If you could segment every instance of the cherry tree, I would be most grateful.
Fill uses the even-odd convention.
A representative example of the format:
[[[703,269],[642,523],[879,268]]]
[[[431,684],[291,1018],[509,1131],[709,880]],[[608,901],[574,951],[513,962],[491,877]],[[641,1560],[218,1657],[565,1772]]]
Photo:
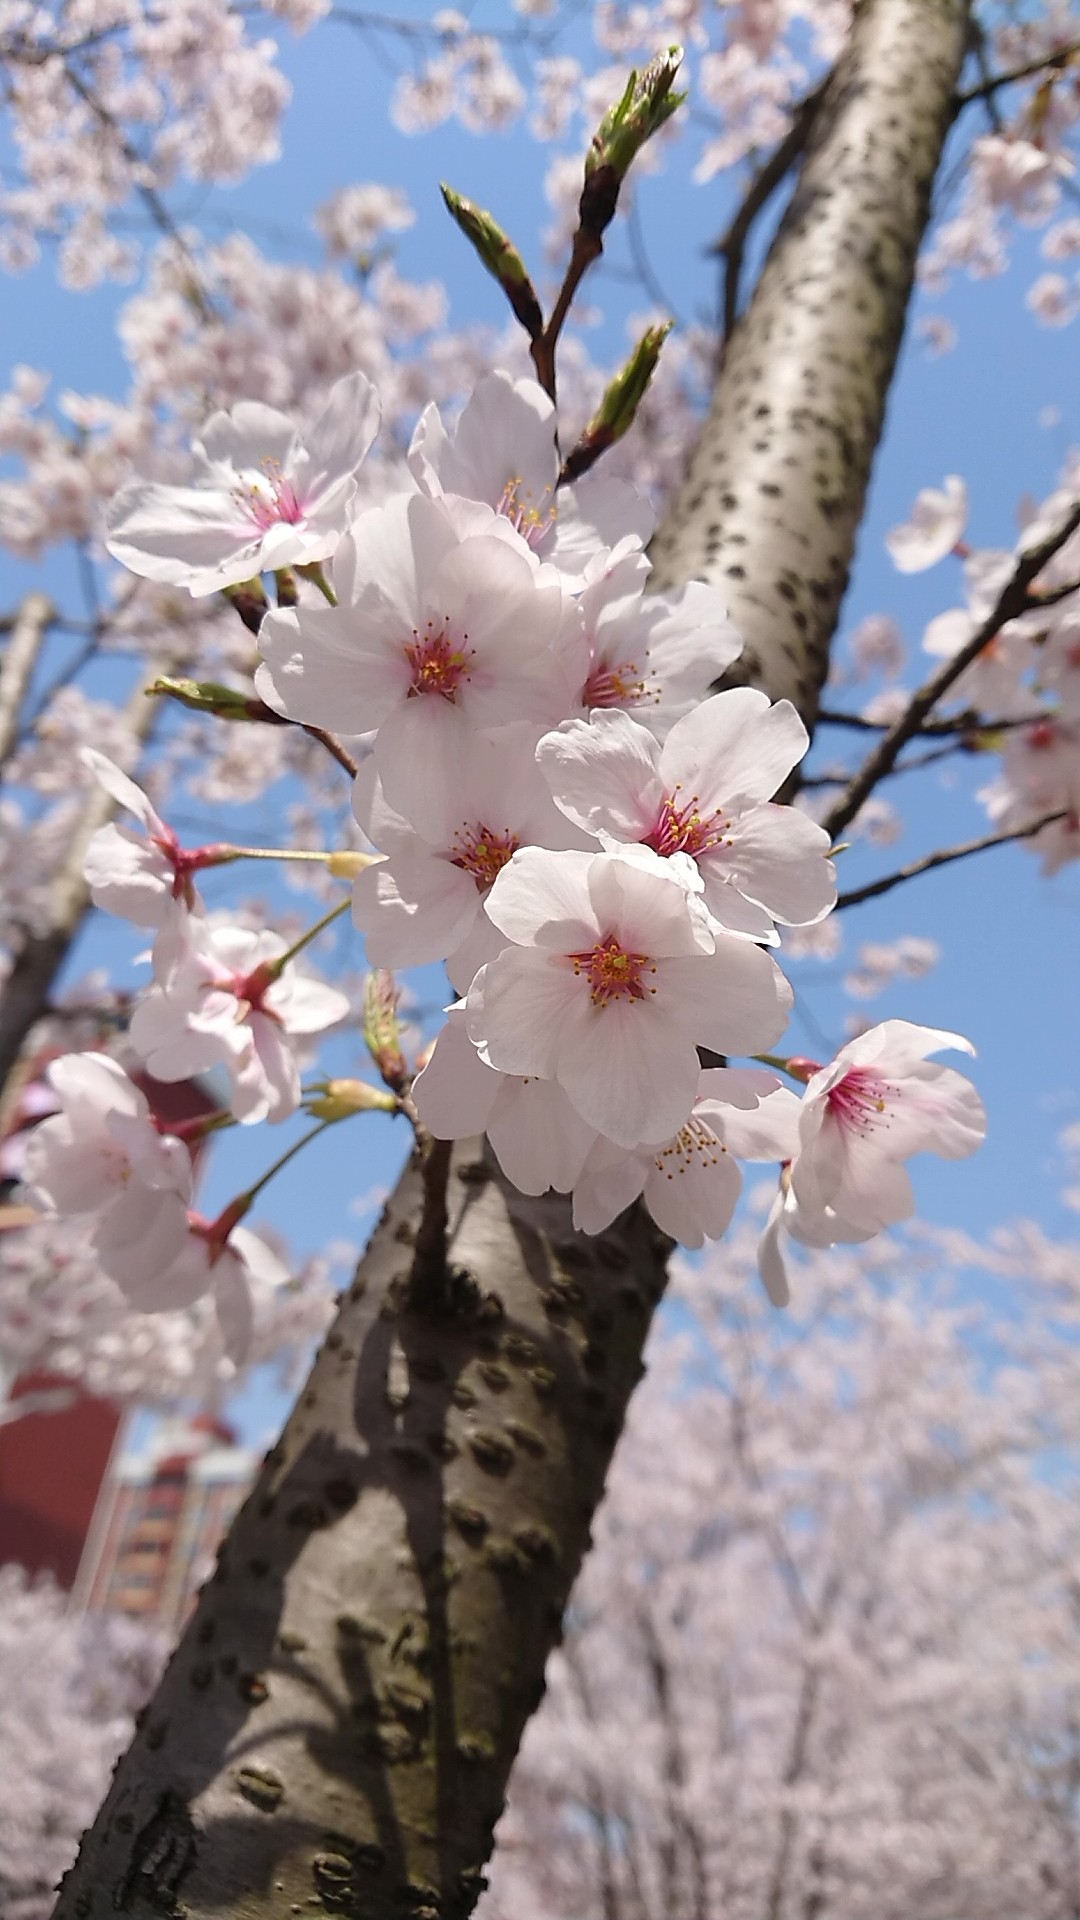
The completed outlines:
[[[447,208],[510,304],[507,342],[446,332],[441,289],[403,283],[381,244],[409,215],[388,190],[346,189],[319,216],[326,243],[357,275],[273,264],[243,237],[210,244],[173,215],[176,179],[228,180],[273,151],[283,99],[272,14],[304,32],[325,10],[301,3],[253,15],[218,4],[15,11],[3,31],[16,170],[0,204],[8,265],[51,243],[72,287],[138,267],[123,212],[134,199],[161,237],[120,323],[133,375],[124,401],[64,393],[19,368],[0,415],[6,539],[23,559],[70,542],[86,602],[81,619],[31,594],[11,619],[0,698],[12,786],[0,1055],[41,1271],[72,1221],[119,1326],[160,1313],[211,1357],[186,1365],[219,1386],[290,1330],[281,1261],[245,1223],[275,1173],[328,1128],[383,1112],[411,1126],[417,1147],[62,1894],[58,1912],[268,1912],[313,1901],[333,1911],[450,1916],[474,1909],[514,1753],[538,1695],[633,1387],[673,1238],[692,1248],[727,1232],[747,1163],[778,1171],[758,1269],[773,1303],[790,1294],[786,1247],[865,1242],[913,1212],[907,1157],[972,1153],[985,1125],[973,1082],[936,1054],[970,1050],[964,1035],[887,1018],[822,1062],[779,1051],[794,995],[780,956],[821,940],[828,915],[941,864],[1019,838],[1053,870],[1076,852],[1074,608],[1080,511],[1070,473],[1006,553],[965,552],[969,604],[935,621],[923,683],[863,713],[821,708],[832,645],[919,256],[931,277],[1000,260],[1013,218],[1045,226],[1047,258],[1067,259],[1076,223],[1056,217],[1072,168],[1075,45],[1058,10],[982,20],[960,0],[733,8],[722,29],[694,6],[596,10],[598,43],[621,64],[589,75],[530,7],[500,38],[453,16],[399,23],[344,10],[354,30],[408,37],[416,58],[391,102],[400,125],[495,130],[530,105],[537,138],[562,142],[571,108],[588,113],[592,140],[549,168],[565,272],[549,304],[493,215],[446,188]],[[705,125],[695,175],[754,164],[718,252],[725,270],[720,352],[650,321],[621,370],[595,369],[567,323],[633,175],[678,138],[681,49],[664,46],[677,23]],[[879,788],[930,735],[936,751],[1001,749],[988,832],[836,895],[837,839],[882,819]],[[89,901],[152,933],[152,985],[138,993],[53,991]],[[209,1221],[193,1207],[191,1147],[303,1111],[315,1122]],[[899,569],[928,567],[963,543],[963,486],[924,491],[890,543]],[[222,916],[199,891],[216,869],[274,859],[297,873],[316,918],[248,899]],[[180,836],[174,798],[184,787],[212,807],[274,793],[275,845]],[[424,1061],[403,1023],[390,969],[443,959],[457,998]],[[138,1079],[216,1074],[222,1104],[190,1125],[163,1122]],[[864,740],[866,756],[800,785],[800,763],[819,720]],[[350,910],[378,972],[329,984],[327,937]],[[359,1024],[376,1076],[311,1067],[320,1034]],[[926,230],[949,137],[965,164],[960,212]],[[749,296],[742,297],[751,228],[781,192],[789,197]],[[1071,313],[1069,284],[1054,272],[1031,288],[1035,313],[1056,325]],[[882,628],[862,637],[864,659],[889,657]]]

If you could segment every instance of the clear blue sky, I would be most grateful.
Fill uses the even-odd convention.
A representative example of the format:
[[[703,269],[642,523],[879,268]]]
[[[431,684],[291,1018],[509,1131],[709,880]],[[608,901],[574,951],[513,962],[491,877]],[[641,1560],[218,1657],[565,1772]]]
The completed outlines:
[[[917,933],[939,942],[943,960],[927,979],[898,985],[867,1006],[871,1018],[899,1016],[968,1033],[980,1051],[975,1073],[990,1112],[990,1134],[981,1156],[958,1168],[926,1159],[913,1170],[924,1216],[979,1232],[1020,1213],[1034,1214],[1052,1231],[1072,1221],[1057,1202],[1055,1135],[1080,1113],[1076,1076],[1080,1022],[1076,988],[1080,919],[1080,869],[1045,882],[1024,850],[1006,848],[923,879],[846,916],[844,963],[802,965],[795,977],[816,1026],[838,1042],[848,1009],[838,983],[859,942]],[[1014,269],[999,281],[955,284],[947,296],[919,307],[948,315],[961,334],[956,352],[931,360],[910,331],[841,630],[873,611],[891,613],[910,643],[912,684],[924,671],[917,649],[927,619],[962,598],[959,564],[950,560],[924,576],[897,576],[882,546],[884,531],[905,514],[918,488],[957,471],[970,481],[972,544],[1008,545],[1019,495],[1048,492],[1066,449],[1080,438],[1076,381],[1077,331],[1040,329],[1024,309],[1023,294],[1037,270],[1037,246],[1020,232]],[[548,215],[541,192],[544,152],[519,134],[479,140],[451,126],[418,140],[401,137],[387,122],[388,70],[357,35],[328,23],[302,41],[283,40],[283,64],[296,90],[284,127],[284,159],[229,191],[178,193],[175,210],[214,232],[246,228],[269,253],[315,261],[320,251],[306,224],[311,208],[345,183],[376,179],[407,189],[419,219],[397,244],[400,269],[412,278],[442,278],[450,291],[452,324],[479,317],[501,324],[500,295],[479,271],[443,211],[436,187],[440,177],[493,209],[534,262]],[[125,379],[112,324],[121,289],[74,296],[56,287],[50,264],[4,286],[0,366],[22,360],[54,370],[55,386],[119,394]],[[339,1129],[282,1175],[265,1210],[304,1252],[332,1237],[362,1239],[372,1216],[355,1212],[357,1199],[390,1180],[404,1147],[404,1126],[366,1118]],[[641,221],[654,271],[679,312],[702,315],[715,305],[714,269],[703,248],[723,226],[731,196],[722,182],[691,188],[679,166],[639,186]],[[856,848],[844,856],[844,885],[891,868],[913,855],[987,830],[972,792],[993,770],[990,762],[956,762],[894,783],[908,831],[891,849]],[[282,1129],[238,1129],[216,1156],[206,1195],[212,1206],[257,1174],[291,1136]],[[640,289],[601,271],[590,287],[590,303],[606,310],[602,339],[618,352],[626,314],[648,304]],[[0,566],[0,605],[9,604],[38,573],[9,563]],[[272,1395],[248,1396],[247,1421],[259,1430],[275,1418]],[[428,1007],[439,1003],[439,983],[430,969],[417,990]],[[96,929],[79,957],[110,951],[109,934]],[[820,1051],[798,1019],[790,1035],[797,1050]],[[626,236],[617,233],[608,252],[615,268],[627,264]],[[63,564],[45,582],[60,596]],[[1051,406],[1061,415],[1053,427],[1039,421]],[[830,759],[845,742],[830,734]]]

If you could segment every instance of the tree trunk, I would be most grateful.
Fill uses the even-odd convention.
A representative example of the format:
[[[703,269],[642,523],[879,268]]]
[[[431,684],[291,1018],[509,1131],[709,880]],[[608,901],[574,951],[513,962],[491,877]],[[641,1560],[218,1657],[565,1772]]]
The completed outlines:
[[[593,1241],[572,1233],[565,1199],[526,1200],[471,1150],[455,1152],[450,1261],[466,1271],[455,1310],[417,1311],[405,1291],[422,1199],[416,1164],[406,1170],[281,1441],[232,1531],[190,1626],[60,1895],[59,1920],[105,1920],[109,1914],[240,1920],[321,1911],[374,1920],[458,1920],[473,1910],[519,1737],[542,1684],[663,1283],[663,1240],[635,1210]],[[657,546],[664,580],[719,574],[754,650],[749,676],[814,716],[964,47],[964,0],[862,0],[852,38],[824,97],[801,183],[727,354],[686,490]]]
[[[860,0],[850,41],[814,112],[802,171],[748,307],[727,343],[709,417],[676,502],[653,545],[654,584],[665,587],[700,578],[722,589],[745,644],[725,683],[748,682],[792,701],[813,728],[903,330],[937,165],[949,126],[968,27],[968,0]]]

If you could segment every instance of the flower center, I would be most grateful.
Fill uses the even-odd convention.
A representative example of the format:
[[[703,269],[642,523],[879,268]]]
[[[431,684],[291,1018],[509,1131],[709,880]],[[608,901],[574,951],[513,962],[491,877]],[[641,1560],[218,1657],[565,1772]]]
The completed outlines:
[[[273,526],[280,523],[296,525],[303,519],[303,508],[290,481],[286,477],[278,462],[269,458],[261,463],[261,476],[236,489],[236,499],[261,533]]]
[[[508,478],[494,509],[501,516],[507,518],[515,529],[531,548],[539,547],[556,520],[556,508],[550,499],[551,487],[545,488],[540,496],[541,506],[532,505],[528,494],[524,491],[521,476]]]
[[[718,1165],[720,1156],[728,1150],[704,1121],[691,1117],[675,1137],[655,1155],[656,1169],[669,1180],[692,1170],[695,1162],[705,1167]]]
[[[587,980],[593,1005],[604,1006],[617,999],[641,1000],[657,989],[643,984],[641,976],[646,969],[654,975],[657,969],[647,956],[627,951],[612,933],[591,950],[568,955],[577,976],[584,974]]]
[[[853,1068],[826,1094],[826,1105],[831,1115],[846,1129],[869,1135],[882,1123],[882,1116],[886,1114],[888,1085],[869,1069]]]
[[[471,875],[479,892],[486,892],[521,843],[508,829],[497,830],[480,825],[460,828],[455,836],[449,858],[452,864]]]
[[[653,825],[643,842],[664,858],[680,852],[695,858],[723,841],[728,823],[722,813],[701,814],[698,795],[692,795],[687,802],[680,804],[678,797],[681,787],[677,787],[662,803]]]
[[[464,634],[462,644],[455,644],[446,630],[450,616],[445,616],[446,625],[436,629],[434,621],[428,620],[423,636],[414,630],[413,641],[403,649],[412,672],[412,680],[407,694],[410,698],[428,694],[440,696],[451,703],[455,703],[459,686],[471,678],[467,665],[473,651],[467,647],[468,636]]]
[[[592,665],[581,695],[583,705],[588,709],[609,709],[640,705],[649,702],[658,703],[660,698],[659,687],[649,688],[635,661],[611,661],[599,655]]]

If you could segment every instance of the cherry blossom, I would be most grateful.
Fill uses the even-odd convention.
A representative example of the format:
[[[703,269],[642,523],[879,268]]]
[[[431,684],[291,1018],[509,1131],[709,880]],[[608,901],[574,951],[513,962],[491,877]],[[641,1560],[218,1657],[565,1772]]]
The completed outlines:
[[[322,1031],[345,1017],[350,1005],[344,994],[281,963],[289,950],[279,934],[229,925],[215,925],[190,915],[179,930],[163,978],[152,985],[134,1009],[130,1030],[132,1042],[155,1078],[176,1081],[221,1064],[229,1075],[231,1111],[243,1124],[283,1119],[296,1108],[300,1095],[299,1068],[288,1038]]]
[[[65,1055],[50,1064],[46,1076],[60,1103],[60,1112],[38,1125],[25,1148],[24,1175],[32,1199],[57,1213],[94,1216],[92,1243],[103,1269],[123,1287],[130,1267],[149,1273],[169,1267],[187,1239],[187,1205],[191,1189],[191,1162],[182,1141],[162,1135],[155,1125],[145,1096],[111,1058],[99,1053]]]
[[[835,880],[826,833],[798,809],[770,804],[772,795],[806,752],[808,734],[789,701],[770,705],[767,695],[747,687],[716,694],[675,723],[662,745],[626,712],[596,712],[589,723],[573,719],[541,740],[536,753],[557,804],[571,821],[607,844],[641,842],[665,858],[680,852],[694,861],[704,883],[704,901],[720,928],[775,941],[774,920],[803,925],[823,918],[835,901]]]
[[[883,1022],[842,1047],[828,1067],[805,1067],[809,1076],[799,1118],[799,1146],[791,1164],[790,1189],[803,1215],[816,1216],[828,1208],[860,1231],[872,1233],[910,1216],[915,1204],[910,1182],[901,1162],[917,1151],[932,1151],[953,1160],[975,1152],[985,1133],[985,1114],[972,1083],[953,1069],[928,1061],[927,1056],[947,1047],[973,1053],[972,1044],[961,1036],[894,1019]]]
[[[597,1138],[574,1185],[574,1225],[586,1233],[599,1233],[640,1195],[657,1225],[685,1247],[700,1248],[707,1239],[720,1239],[730,1224],[742,1185],[736,1158],[780,1159],[787,1135],[775,1131],[779,1114],[799,1106],[795,1096],[781,1088],[775,1075],[761,1070],[718,1068],[703,1071],[691,1114],[677,1134],[662,1145],[625,1150],[606,1138]]]
[[[586,673],[576,683],[575,705],[586,712],[608,709],[627,710],[661,738],[674,722],[705,697],[711,684],[742,651],[742,640],[728,618],[726,606],[715,589],[694,580],[675,594],[644,594],[650,566],[633,539],[593,555],[584,568],[585,587],[579,600],[589,655]]]
[[[81,759],[113,799],[133,815],[144,830],[145,838],[127,826],[109,822],[91,837],[83,868],[95,906],[141,926],[158,929],[175,914],[177,902],[181,911],[198,909],[200,902],[191,877],[196,870],[213,862],[217,849],[207,848],[185,853],[172,829],[159,816],[146,794],[107,757],[91,747],[81,748]]]
[[[918,572],[933,566],[955,548],[963,532],[967,516],[967,491],[964,482],[956,475],[946,476],[942,489],[925,488],[918,494],[908,521],[893,528],[886,536],[886,545],[898,571],[906,573]]]
[[[520,723],[474,739],[463,764],[454,739],[434,735],[429,756],[411,772],[407,821],[387,804],[373,759],[362,766],[354,792],[354,812],[365,834],[388,857],[357,876],[354,886],[354,921],[365,935],[369,963],[381,967],[407,966],[445,958],[452,983],[463,993],[480,966],[505,944],[482,911],[494,879],[519,846],[582,847],[589,843],[556,808],[533,757],[537,729]]]
[[[552,724],[571,704],[566,677],[582,645],[575,610],[556,583],[547,584],[531,551],[506,520],[479,503],[434,501],[419,495],[394,497],[386,506],[361,515],[339,547],[332,567],[338,606],[271,613],[262,624],[258,641],[264,658],[255,683],[265,699],[292,718],[354,734],[376,727],[375,759],[389,802],[407,814],[414,772],[433,755],[467,757],[472,732],[520,720]]]
[[[498,876],[487,900],[487,914],[512,945],[479,972],[467,996],[469,1037],[490,1064],[503,1072],[557,1080],[582,1118],[622,1147],[665,1141],[677,1132],[689,1115],[698,1087],[698,1044],[722,1051],[752,1052],[768,1047],[783,1029],[792,997],[786,982],[766,953],[748,941],[710,930],[690,887],[700,883],[690,861],[683,877],[644,847],[594,854],[520,849]]]
[[[194,487],[175,487],[148,480],[134,481],[117,495],[108,513],[108,548],[113,557],[144,578],[186,587],[193,596],[206,594],[266,571],[324,560],[337,546],[356,487],[357,472],[374,439],[379,423],[379,400],[367,376],[357,372],[336,383],[321,414],[303,439],[287,416],[257,401],[241,401],[230,412],[213,415],[192,447],[198,477]]]

